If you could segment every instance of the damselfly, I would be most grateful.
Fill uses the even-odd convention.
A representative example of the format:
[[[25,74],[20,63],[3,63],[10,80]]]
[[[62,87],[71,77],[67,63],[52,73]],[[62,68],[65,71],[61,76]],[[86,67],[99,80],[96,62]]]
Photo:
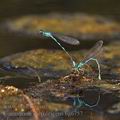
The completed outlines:
[[[82,100],[78,97],[67,97],[64,99],[68,98],[66,99],[72,99],[73,101],[73,106],[82,107],[90,107],[90,108],[94,107],[98,105],[100,101],[100,93],[98,97],[98,98],[95,104],[91,105],[90,105],[83,100]]]
[[[41,29],[40,34],[41,34],[46,37],[49,37],[53,39],[63,50],[69,57],[72,63],[74,69],[79,70],[85,65],[89,62],[91,61],[95,61],[97,64],[99,72],[99,77],[98,75],[99,80],[101,80],[101,76],[100,65],[97,59],[96,60],[96,56],[100,53],[102,49],[103,41],[101,40],[96,43],[86,55],[83,60],[82,60],[78,63],[75,62],[72,57],[60,43],[58,40],[59,39],[63,40],[63,41],[67,40],[65,41],[70,41],[68,40],[73,41],[71,40],[75,41],[79,41],[78,40],[70,37],[65,36],[61,36],[61,35],[49,32],[43,31]]]

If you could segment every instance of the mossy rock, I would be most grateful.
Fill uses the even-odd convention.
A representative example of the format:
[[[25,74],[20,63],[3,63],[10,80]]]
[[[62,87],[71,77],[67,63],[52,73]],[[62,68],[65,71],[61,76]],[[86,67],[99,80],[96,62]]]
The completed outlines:
[[[59,50],[53,50],[47,49],[49,50],[43,49],[38,49],[36,50],[26,51],[26,52],[14,54],[15,55],[8,56],[0,59],[1,69],[5,70],[4,71],[20,73],[32,76],[36,75],[35,72],[36,70],[40,76],[52,78],[58,78],[65,75],[71,71],[72,69],[72,63],[69,58],[63,51]],[[120,70],[119,72],[119,67],[120,64],[119,59],[120,61],[119,55],[120,46],[119,48],[119,42],[115,42],[117,43],[112,43],[104,47],[104,50],[101,57],[102,58],[101,63],[101,71],[103,75],[103,79],[104,78],[104,74],[110,74],[110,72],[113,77],[111,75],[111,79],[115,79],[114,78],[114,74],[118,75],[117,80],[119,76]],[[79,50],[75,51],[69,52],[70,54],[76,62],[77,63],[79,63],[84,57],[87,52],[87,50]],[[108,75],[108,79],[110,76]],[[91,65],[94,66],[95,64]],[[87,68],[88,69],[91,67]],[[33,71],[32,69],[33,67]]]
[[[92,16],[84,14],[47,14],[49,15],[33,16],[23,16],[6,22],[5,25],[10,31],[18,32],[19,33],[31,35],[35,36],[40,37],[39,31],[42,29],[47,31],[54,32],[62,33],[68,35],[70,35],[82,40],[95,40],[102,39],[110,41],[108,40],[118,40],[120,35],[120,24],[117,22],[113,20],[108,19],[101,16],[96,15]]]
[[[40,76],[57,78],[71,71],[72,67],[72,63],[69,58],[63,51],[59,50],[53,50],[40,49],[36,50],[33,50],[21,53],[20,53],[13,55],[5,57],[0,60],[1,66],[5,71],[11,71],[20,73],[20,72],[24,74],[25,73],[31,76],[33,75],[34,77],[35,73],[35,72],[32,68],[36,70]],[[82,57],[82,55],[80,55],[80,51],[78,52],[73,52],[69,54],[71,54],[75,57],[80,61],[80,60]],[[29,69],[30,68],[32,69]]]

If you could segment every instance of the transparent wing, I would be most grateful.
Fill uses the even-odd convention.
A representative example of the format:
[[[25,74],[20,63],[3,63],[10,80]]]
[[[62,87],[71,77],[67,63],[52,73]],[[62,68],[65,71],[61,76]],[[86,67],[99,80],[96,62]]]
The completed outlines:
[[[83,63],[89,59],[91,58],[95,58],[99,53],[102,53],[100,52],[104,49],[102,49],[103,41],[101,40],[97,42],[89,51],[85,56],[83,60],[80,62],[84,62]]]
[[[80,44],[79,40],[76,39],[72,37],[67,36],[60,34],[56,33],[52,33],[53,36],[58,39],[68,44],[75,45],[79,45]]]

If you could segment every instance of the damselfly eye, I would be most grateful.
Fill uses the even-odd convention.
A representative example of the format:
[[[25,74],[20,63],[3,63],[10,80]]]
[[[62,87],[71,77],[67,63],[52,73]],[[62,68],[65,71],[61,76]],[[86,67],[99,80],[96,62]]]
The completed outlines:
[[[42,30],[39,31],[40,35],[43,35],[44,31]]]

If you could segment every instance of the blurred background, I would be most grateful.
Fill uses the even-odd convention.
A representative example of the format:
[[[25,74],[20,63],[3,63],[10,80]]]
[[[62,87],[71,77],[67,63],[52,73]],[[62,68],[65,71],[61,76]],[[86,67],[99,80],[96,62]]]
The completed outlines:
[[[7,18],[18,17],[16,16],[27,15],[35,14],[33,15],[40,14],[44,14],[52,12],[67,13],[74,13],[79,12],[93,14],[98,14],[112,17],[118,19],[116,20],[120,20],[120,1],[118,0],[98,0],[63,0],[29,0],[23,1],[25,0],[9,0],[11,1],[5,0],[1,0],[0,7],[0,19],[3,20]]]
[[[90,16],[99,15],[106,19],[107,18],[108,23],[110,19],[111,20],[114,20],[118,22],[119,24],[120,18],[120,1],[118,0],[71,0],[1,0],[0,3],[0,57],[12,54],[13,53],[29,50],[41,47],[42,46],[48,46],[40,43],[39,37],[36,37],[27,35],[23,34],[19,34],[19,30],[18,29],[16,33],[10,32],[17,26],[9,26],[8,23],[15,22],[14,20],[17,19],[19,20],[22,16],[30,16],[31,19],[33,15],[39,17],[46,16],[45,20],[47,19],[48,22],[42,24],[42,26],[45,26],[45,28],[49,28],[47,26],[52,23],[49,23],[50,14],[49,16],[47,16],[47,15],[51,13],[55,13],[59,15],[59,14],[63,14],[59,17],[62,19],[62,15],[66,14],[70,15],[68,17],[73,15],[77,13],[77,14],[90,15]],[[34,17],[33,18],[30,22],[31,23],[26,23],[30,25],[35,20]],[[52,29],[54,31],[61,32],[62,30],[60,31],[55,29],[55,30]],[[30,27],[26,25],[26,26],[24,25],[25,28],[27,26],[27,30]],[[41,24],[39,24],[39,25],[41,29]],[[55,16],[55,18],[53,17],[55,20],[56,18]],[[50,30],[52,30],[51,29],[47,29]]]

